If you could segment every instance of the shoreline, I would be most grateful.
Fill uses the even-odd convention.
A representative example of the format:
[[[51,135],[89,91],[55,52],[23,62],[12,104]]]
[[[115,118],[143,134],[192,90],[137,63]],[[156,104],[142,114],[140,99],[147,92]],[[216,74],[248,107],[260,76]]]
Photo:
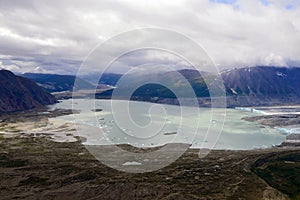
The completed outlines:
[[[99,139],[91,134],[88,134],[90,132],[95,132],[99,133],[99,128],[95,127],[85,124],[77,124],[55,118],[59,116],[70,115],[79,113],[79,111],[68,109],[60,109],[50,110],[54,108],[47,108],[47,109],[24,112],[18,114],[8,115],[0,115],[0,132],[22,133],[24,135],[50,135],[53,141],[62,142],[73,142],[77,140],[76,137],[80,137],[84,144],[88,139],[88,144],[94,144],[89,142],[89,138],[95,141]],[[226,148],[214,148],[221,150],[244,150],[265,149],[275,147],[280,145],[286,141],[282,140],[281,143],[275,143],[271,146],[264,146],[266,145],[249,147],[243,149],[242,147],[234,148],[230,147]],[[258,115],[260,116],[247,117],[242,119],[247,121],[260,123],[258,120],[272,117],[274,115]],[[126,142],[122,143],[116,142],[117,141],[112,142],[101,140],[101,145],[104,141],[104,145],[113,143],[114,145],[123,144],[127,144]],[[85,135],[78,135],[77,129],[86,130],[84,131],[79,131],[87,134]],[[149,148],[154,147],[161,146],[161,143],[153,146],[147,145]],[[199,149],[199,147],[191,147],[191,149]],[[284,117],[283,120],[287,120]],[[300,121],[300,114],[299,119]]]
[[[4,137],[13,137],[13,135],[33,136],[34,137],[42,136],[46,136],[50,137],[52,141],[61,142],[73,142],[78,141],[78,137],[84,145],[95,145],[99,144],[104,145],[111,145],[109,144],[118,145],[125,145],[128,143],[111,142],[104,139],[103,133],[100,133],[101,129],[97,127],[92,126],[85,124],[77,124],[59,119],[55,118],[58,116],[73,114],[73,110],[67,110],[57,109],[44,114],[36,115],[36,112],[23,113],[23,116],[19,115],[12,117],[10,117],[0,121],[0,131],[7,136]],[[275,146],[262,146],[260,147],[254,147],[250,149],[234,148],[213,148],[219,150],[244,150],[267,149]],[[158,145],[148,146],[146,147],[153,148],[163,145],[158,143]],[[81,135],[78,135],[77,129],[81,130],[80,132],[85,134]],[[199,147],[192,147],[189,149],[199,149]],[[97,135],[91,134],[89,133],[97,133]],[[136,146],[139,148],[143,148],[142,146]],[[101,134],[99,140],[99,133]],[[90,141],[94,141],[91,144]],[[96,140],[99,143],[95,143]]]
[[[66,114],[74,114],[70,111],[57,110],[52,113],[44,113],[37,116],[33,113],[15,116],[15,118],[1,118],[0,126],[3,130],[3,123],[15,126],[6,126],[6,130],[14,130],[10,132],[0,133],[0,190],[4,199],[20,198],[27,199],[35,198],[50,199],[56,196],[67,199],[78,198],[91,198],[114,199],[118,196],[124,199],[153,199],[158,197],[162,199],[174,198],[179,199],[235,199],[240,198],[252,200],[261,199],[267,200],[272,199],[278,199],[287,200],[299,194],[295,180],[299,177],[300,171],[294,173],[295,178],[285,179],[284,184],[289,186],[283,189],[277,185],[282,184],[282,180],[277,177],[290,172],[295,166],[299,166],[300,161],[297,160],[300,154],[300,148],[288,147],[275,147],[246,150],[214,149],[210,150],[195,148],[188,148],[176,161],[165,167],[148,173],[131,173],[118,171],[105,165],[94,157],[87,146],[82,144],[83,138],[77,137],[77,128],[85,130],[95,129],[99,128],[81,124],[77,124],[54,118]],[[109,145],[95,146],[94,150],[115,150],[111,155],[122,155],[122,150],[137,154],[150,153],[163,147],[144,148],[136,147],[126,144],[115,144],[111,149]],[[145,165],[150,168],[155,167],[155,162],[148,160],[141,160],[136,157],[128,157],[126,162],[108,154],[109,161],[134,171],[137,166]],[[279,167],[279,171],[269,172],[269,167]],[[204,156],[199,158],[199,151],[202,151]],[[267,180],[269,176],[273,177],[272,181]]]
[[[221,106],[222,109],[225,105],[226,108],[247,107],[251,108],[264,107],[269,107],[292,106],[299,106],[300,102],[298,101],[291,103],[288,101],[282,101],[282,99],[274,98],[272,102],[266,103],[266,101],[259,101],[255,97],[239,96],[228,96],[219,98],[226,98],[226,104]],[[112,94],[111,88],[107,90],[103,90],[95,92],[95,90],[85,90],[73,92],[61,92],[58,94],[54,93],[53,95],[59,100],[65,100],[74,98],[76,99],[80,98],[82,99],[93,98],[103,100],[111,100],[111,92]],[[172,105],[179,105],[179,101],[175,98],[149,97],[136,96],[132,96],[130,100],[133,101],[154,103]],[[185,106],[195,106],[196,103],[200,107],[205,107],[203,108],[211,107],[211,97],[197,97],[197,102],[195,103],[192,98],[183,97],[182,100],[184,100]],[[115,100],[127,100],[127,97],[118,96],[113,98]],[[241,102],[238,102],[237,98],[241,100]],[[217,98],[219,97],[214,97]]]

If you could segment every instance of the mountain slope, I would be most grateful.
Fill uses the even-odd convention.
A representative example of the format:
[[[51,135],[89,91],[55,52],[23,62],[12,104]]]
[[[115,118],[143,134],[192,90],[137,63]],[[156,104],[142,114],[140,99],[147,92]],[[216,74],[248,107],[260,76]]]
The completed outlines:
[[[19,111],[41,107],[45,105],[56,103],[56,99],[53,96],[46,92],[44,90],[31,80],[15,75],[11,72],[6,70],[0,70],[0,113],[5,112]]]
[[[229,70],[222,72],[222,76],[227,92],[228,97],[227,99],[229,105],[239,106],[258,105],[272,105],[292,103],[300,103],[300,68],[269,67],[265,67],[257,66],[259,67],[244,68]]]
[[[229,107],[242,106],[257,106],[270,105],[291,104],[300,103],[300,68],[270,67],[258,66],[249,68],[250,67],[227,70],[222,71],[220,74],[222,77],[226,91],[227,99],[227,104]],[[176,73],[181,73],[193,88],[198,98],[209,98],[210,94],[207,85],[214,81],[215,76],[204,72],[200,75],[198,71],[185,69],[187,70],[183,70],[159,73],[155,75],[157,80],[162,80],[169,83],[175,88],[177,93],[184,95],[187,88],[187,82],[183,83],[180,79],[176,78]],[[154,84],[148,84],[135,89],[137,90],[132,95],[138,97],[134,99],[148,100],[154,97],[169,98],[176,98],[170,90],[162,85]],[[120,85],[116,84],[117,87],[125,91],[131,89],[130,84],[137,85],[137,83],[142,83],[149,79],[153,79],[152,75],[146,74],[148,75],[142,75],[129,77],[128,84],[124,85]],[[110,84],[111,83],[108,75],[106,80],[102,80],[105,85],[107,80]],[[209,83],[206,83],[201,75],[205,76]],[[116,81],[115,76],[113,76],[113,81]]]
[[[43,87],[46,91],[51,92],[71,91],[75,90],[86,89],[92,89],[96,88],[93,85],[86,81],[79,78],[76,80],[76,76],[68,75],[47,74],[26,73],[21,75],[34,81],[39,85]],[[76,83],[74,86],[75,79]]]

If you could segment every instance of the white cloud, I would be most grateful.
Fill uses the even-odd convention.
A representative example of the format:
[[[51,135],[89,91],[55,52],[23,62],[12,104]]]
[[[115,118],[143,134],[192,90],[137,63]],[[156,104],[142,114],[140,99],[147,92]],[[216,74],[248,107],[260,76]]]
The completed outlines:
[[[268,0],[265,4],[260,0],[238,0],[233,4],[214,3],[208,0],[181,0],[167,1],[155,0],[150,2],[142,0],[124,0],[114,1],[104,0],[100,1],[94,0],[82,1],[78,0],[52,1],[44,2],[36,0],[21,1],[9,0],[0,1],[0,55],[9,56],[11,61],[23,71],[31,70],[38,66],[42,67],[45,71],[50,71],[58,73],[75,73],[81,62],[97,44],[119,33],[141,27],[156,27],[170,29],[186,35],[202,45],[214,62],[224,68],[229,67],[259,65],[286,65],[290,62],[294,64],[300,62],[300,1],[294,0]],[[150,56],[146,54],[145,61],[149,60]]]
[[[283,57],[279,55],[274,55],[276,54],[272,53],[270,55],[266,57],[264,61],[265,61],[265,65],[272,66],[285,66],[286,68],[287,64],[283,58]]]
[[[0,61],[0,69],[3,69],[15,72],[19,71],[20,69],[18,66],[14,65],[4,65],[2,61]]]

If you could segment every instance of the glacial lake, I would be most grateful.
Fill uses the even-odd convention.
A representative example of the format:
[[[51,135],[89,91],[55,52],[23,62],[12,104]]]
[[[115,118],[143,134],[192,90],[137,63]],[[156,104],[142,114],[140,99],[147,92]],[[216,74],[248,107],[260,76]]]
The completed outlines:
[[[243,117],[261,115],[266,114],[266,107],[264,111],[243,108],[237,109],[226,109],[226,114],[222,108],[200,108],[188,107],[142,102],[115,100],[85,99],[71,99],[62,101],[50,107],[52,109],[60,108],[67,109],[74,109],[81,112],[77,114],[61,116],[55,119],[85,125],[91,129],[77,131],[79,136],[86,138],[83,144],[92,145],[121,144],[129,144],[139,147],[151,147],[163,145],[169,143],[190,143],[192,148],[203,148],[224,149],[243,150],[259,148],[265,148],[277,145],[284,141],[287,133],[279,128],[271,128],[262,126],[255,122],[248,122],[242,119]]]

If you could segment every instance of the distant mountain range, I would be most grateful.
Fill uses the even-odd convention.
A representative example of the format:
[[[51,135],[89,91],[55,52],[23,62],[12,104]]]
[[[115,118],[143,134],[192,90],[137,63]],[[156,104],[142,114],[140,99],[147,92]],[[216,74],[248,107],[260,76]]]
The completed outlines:
[[[68,75],[49,74],[31,73],[24,73],[26,74],[21,74],[21,76],[28,78],[34,81],[39,85],[44,88],[45,88],[46,91],[51,92],[71,91],[75,90],[90,89],[96,88],[93,85],[86,81],[82,79],[78,78],[76,80],[76,76]],[[74,86],[75,79],[76,83]]]
[[[33,81],[29,79],[15,75],[11,72],[6,70],[0,70],[0,113],[17,111],[21,111],[41,107],[45,105],[52,104],[57,102],[55,98],[51,94],[47,93],[44,89],[39,86]]]
[[[256,67],[249,67],[226,70],[222,71],[220,74],[223,80],[226,91],[228,107],[243,106],[262,106],[288,104],[295,104],[300,103],[300,68],[270,67],[258,66]],[[176,79],[176,73],[179,73],[186,78],[189,84],[191,85],[199,99],[205,99],[209,98],[209,91],[207,85],[202,76],[206,76],[206,80],[213,82],[214,80],[214,75],[211,75],[205,72],[201,72],[202,77],[198,71],[185,69],[177,72],[171,72],[161,73],[156,75],[158,80],[168,80],[169,84],[176,85],[176,92],[184,96],[187,86],[178,79]],[[132,96],[132,99],[148,101],[152,101],[161,102],[163,97],[166,102],[166,98],[170,99],[170,103],[174,102],[172,99],[176,98],[174,93],[164,86],[156,84],[147,84],[135,90]],[[131,79],[133,84],[143,83],[146,79],[151,79],[151,75],[148,74],[144,75],[132,75]],[[109,76],[111,76],[114,83],[118,82],[117,78],[123,76],[119,74],[106,74],[105,79],[101,79],[103,84],[110,84],[112,81],[105,82],[105,80],[110,80]],[[114,84],[114,86],[121,88],[125,91],[129,89],[131,84],[123,85]],[[113,91],[106,91],[105,93],[97,95],[100,99],[103,96],[109,96]]]
[[[257,66],[224,70],[220,72],[225,87],[227,98],[227,103],[228,107],[245,106],[264,106],[288,104],[296,104],[300,103],[300,68],[271,67]],[[101,85],[108,85],[116,87],[121,91],[116,98],[123,98],[128,90],[134,90],[131,99],[145,101],[164,103],[177,104],[175,95],[179,95],[186,98],[192,97],[186,92],[188,87],[192,86],[201,106],[207,105],[210,100],[210,93],[206,84],[212,84],[216,78],[215,75],[204,72],[200,72],[195,70],[183,69],[185,70],[155,72],[152,74],[147,73],[127,74],[127,77],[123,83],[117,82],[121,79],[122,74],[107,73],[102,76],[98,83]],[[49,92],[70,91],[84,89],[95,89],[95,86],[82,79],[77,79],[77,84],[73,87],[75,76],[44,74],[24,74],[22,75],[35,81]],[[114,89],[96,94],[96,98],[110,98]],[[162,81],[165,85],[169,85],[177,93],[175,94],[169,89],[160,84],[156,84],[157,81]],[[85,77],[86,80],[99,79],[91,74],[91,77]],[[182,75],[186,81],[183,81],[178,75],[178,73]],[[142,84],[147,80],[153,83]],[[135,85],[144,85],[135,89]],[[203,75],[206,77],[204,81]]]

